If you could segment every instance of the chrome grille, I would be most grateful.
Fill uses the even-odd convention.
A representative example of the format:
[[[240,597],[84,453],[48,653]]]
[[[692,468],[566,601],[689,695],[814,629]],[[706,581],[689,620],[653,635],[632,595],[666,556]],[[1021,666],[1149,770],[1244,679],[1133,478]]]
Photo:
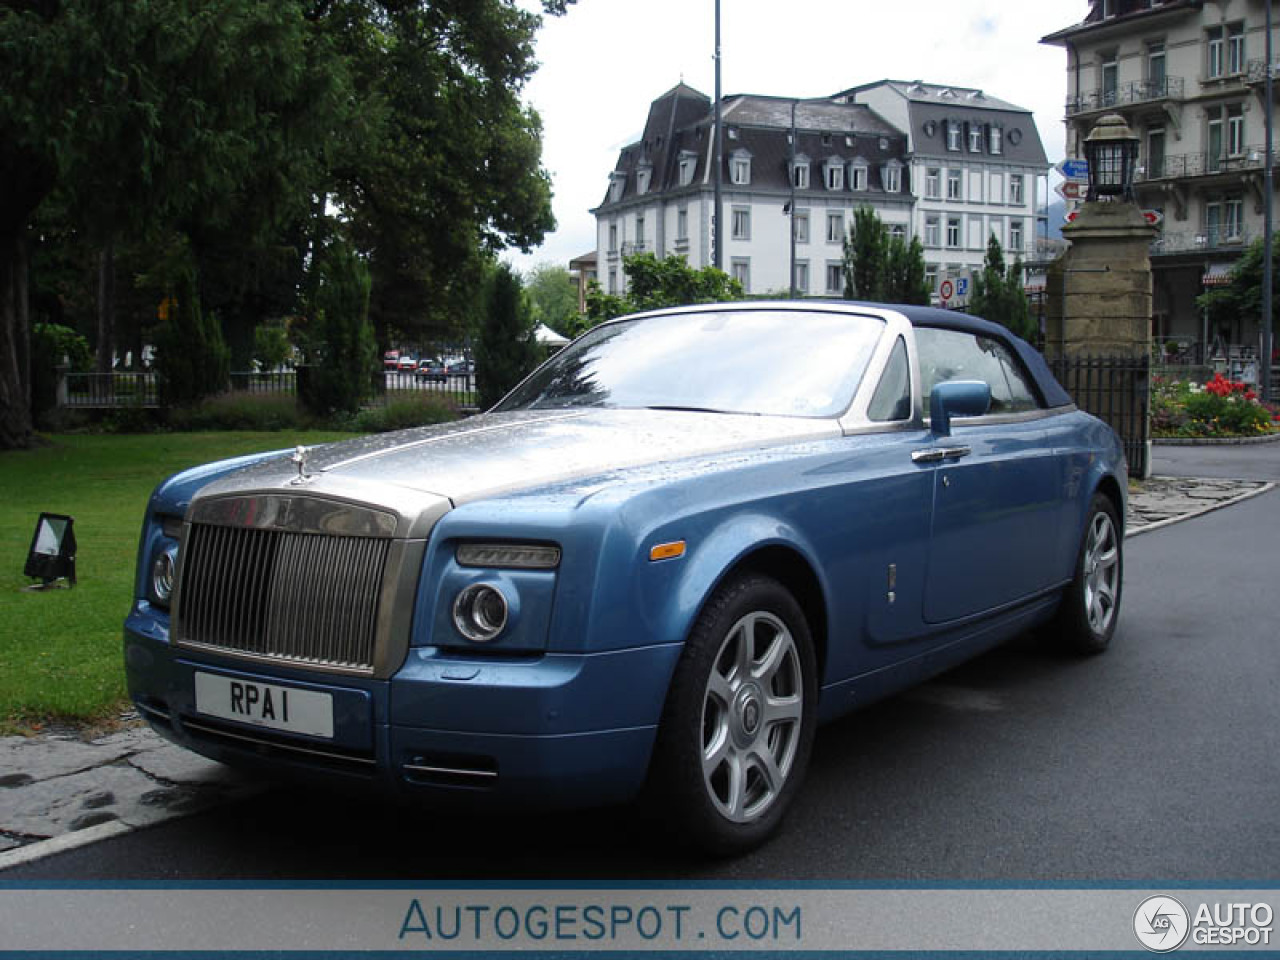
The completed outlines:
[[[365,672],[374,670],[379,599],[391,539],[376,537],[344,536],[192,523],[184,545],[177,606],[179,642],[244,655]]]

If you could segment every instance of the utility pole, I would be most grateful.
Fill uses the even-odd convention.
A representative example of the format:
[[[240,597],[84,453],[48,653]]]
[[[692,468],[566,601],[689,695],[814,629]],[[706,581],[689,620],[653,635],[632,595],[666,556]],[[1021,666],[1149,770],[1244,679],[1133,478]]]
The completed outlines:
[[[723,161],[722,156],[722,121],[720,0],[715,0],[714,59],[715,85],[714,104],[713,148],[715,169],[714,173],[713,230],[713,265],[723,271],[723,222],[721,206],[721,192]]]
[[[797,295],[796,274],[796,169],[796,140],[797,136],[796,121],[797,101],[793,99],[791,109],[789,165],[788,174],[790,185],[790,197],[788,206],[790,235],[789,282],[789,299],[795,299]]]

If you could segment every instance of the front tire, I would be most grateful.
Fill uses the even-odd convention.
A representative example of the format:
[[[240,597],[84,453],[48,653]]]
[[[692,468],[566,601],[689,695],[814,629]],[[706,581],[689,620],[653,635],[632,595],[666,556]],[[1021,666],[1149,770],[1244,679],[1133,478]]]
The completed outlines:
[[[760,844],[778,828],[803,779],[812,747],[817,693],[816,660],[806,618],[792,595],[777,580],[749,573],[726,582],[714,594],[696,622],[676,670],[660,726],[651,775],[664,820],[691,843],[716,856],[742,853]]]
[[[1108,649],[1119,617],[1123,575],[1123,532],[1116,507],[1109,497],[1097,492],[1093,498],[1077,558],[1074,577],[1063,596],[1057,617],[1058,636],[1073,653],[1096,654]]]

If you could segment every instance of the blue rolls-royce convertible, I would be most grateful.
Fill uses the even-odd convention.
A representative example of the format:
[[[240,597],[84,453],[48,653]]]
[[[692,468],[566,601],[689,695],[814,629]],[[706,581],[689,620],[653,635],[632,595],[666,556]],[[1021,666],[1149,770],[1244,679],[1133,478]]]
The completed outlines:
[[[131,698],[160,733],[216,760],[380,786],[403,795],[558,806],[621,802],[644,792],[668,821],[710,852],[739,852],[775,830],[800,786],[818,724],[929,677],[1035,626],[1082,653],[1101,652],[1112,639],[1120,607],[1127,464],[1112,429],[1076,408],[1035,351],[997,325],[940,310],[865,304],[758,302],[681,308],[619,319],[593,329],[532,373],[489,413],[451,424],[217,463],[180,473],[157,488],[147,509],[124,651]]]

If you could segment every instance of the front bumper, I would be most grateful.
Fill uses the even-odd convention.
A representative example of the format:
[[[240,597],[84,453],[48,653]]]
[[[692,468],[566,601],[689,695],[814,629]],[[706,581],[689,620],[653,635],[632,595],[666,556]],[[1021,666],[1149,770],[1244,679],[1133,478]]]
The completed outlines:
[[[124,645],[129,693],[140,713],[162,735],[198,753],[232,765],[427,798],[506,801],[549,807],[587,806],[626,801],[637,793],[644,779],[669,680],[681,648],[674,644],[590,655],[551,654],[503,660],[462,660],[415,647],[403,667],[388,681],[332,675],[292,668],[271,668],[172,647],[151,618],[135,615],[125,624]],[[333,738],[318,738],[203,715],[195,710],[194,678],[197,671],[254,683],[330,692],[334,711]]]

